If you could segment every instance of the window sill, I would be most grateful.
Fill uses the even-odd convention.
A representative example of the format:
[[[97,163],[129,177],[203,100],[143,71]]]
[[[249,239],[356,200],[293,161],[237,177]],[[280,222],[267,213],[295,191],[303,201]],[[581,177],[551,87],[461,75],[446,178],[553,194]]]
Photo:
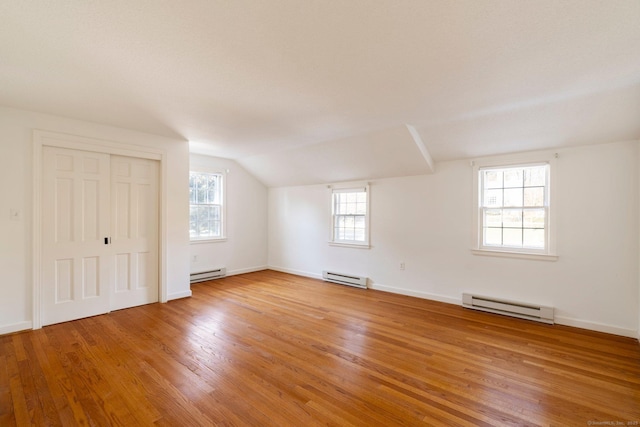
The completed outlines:
[[[328,242],[330,246],[343,247],[347,247],[361,249],[370,249],[370,245],[367,243],[363,244],[353,243],[347,243],[330,241]]]
[[[198,244],[215,243],[226,242],[228,238],[224,237],[220,237],[222,238],[216,238],[198,239],[194,239],[190,240],[190,244]]]
[[[476,255],[500,257],[521,259],[525,259],[545,261],[558,261],[558,255],[539,254],[535,253],[517,252],[512,252],[492,250],[482,249],[471,249],[472,254]]]

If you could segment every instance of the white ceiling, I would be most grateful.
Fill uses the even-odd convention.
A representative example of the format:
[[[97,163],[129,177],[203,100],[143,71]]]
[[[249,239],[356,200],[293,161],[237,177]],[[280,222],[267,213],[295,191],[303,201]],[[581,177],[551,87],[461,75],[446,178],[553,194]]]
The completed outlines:
[[[534,149],[640,139],[640,1],[636,0],[288,0],[200,0],[178,1],[138,0],[81,1],[75,0],[0,0],[0,104],[190,140],[193,151],[237,160],[271,186],[426,173],[432,171],[422,152],[438,161]],[[406,130],[414,127],[419,141]]]

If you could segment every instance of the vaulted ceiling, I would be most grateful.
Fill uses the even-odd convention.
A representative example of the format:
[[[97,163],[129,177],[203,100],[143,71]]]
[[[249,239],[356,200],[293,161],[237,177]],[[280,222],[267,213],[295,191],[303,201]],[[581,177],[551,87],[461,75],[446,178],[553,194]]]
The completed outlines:
[[[67,0],[0,1],[0,101],[1,105],[59,115],[189,140],[193,152],[236,159],[268,185],[275,186],[430,173],[438,161],[536,149],[640,139],[640,0],[560,0],[401,0],[191,0],[187,1],[113,0],[98,2]]]

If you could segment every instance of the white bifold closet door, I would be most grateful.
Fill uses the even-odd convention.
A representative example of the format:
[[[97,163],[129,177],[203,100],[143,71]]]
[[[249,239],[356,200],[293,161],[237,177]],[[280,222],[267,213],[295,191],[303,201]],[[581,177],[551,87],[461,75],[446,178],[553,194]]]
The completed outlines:
[[[105,313],[110,311],[158,301],[158,192],[159,170],[157,161],[47,146],[43,148],[42,223],[41,298],[42,324],[47,325]]]

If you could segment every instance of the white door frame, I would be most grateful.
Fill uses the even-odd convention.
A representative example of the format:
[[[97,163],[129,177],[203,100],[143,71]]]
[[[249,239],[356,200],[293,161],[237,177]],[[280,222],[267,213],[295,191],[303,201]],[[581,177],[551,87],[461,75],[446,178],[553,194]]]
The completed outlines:
[[[166,150],[151,147],[147,147],[54,132],[34,130],[33,135],[33,240],[32,254],[33,294],[33,329],[40,329],[42,325],[42,289],[41,268],[42,234],[42,152],[44,146],[48,146],[140,158],[160,161],[159,206],[159,232],[158,236],[159,270],[159,299],[161,303],[167,302],[166,262],[167,256],[167,209]]]

